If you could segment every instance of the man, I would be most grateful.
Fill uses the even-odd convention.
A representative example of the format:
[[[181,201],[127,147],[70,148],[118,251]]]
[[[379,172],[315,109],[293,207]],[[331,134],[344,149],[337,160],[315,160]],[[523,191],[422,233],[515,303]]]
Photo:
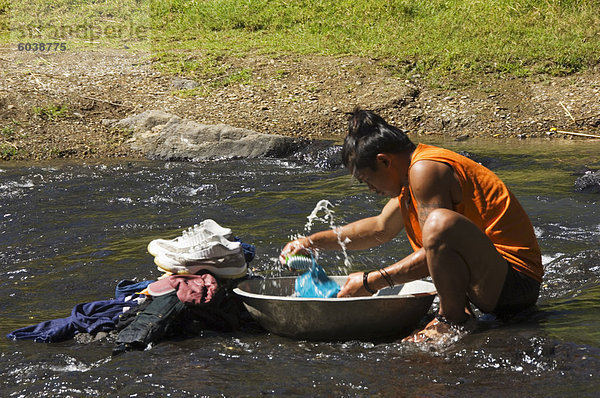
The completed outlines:
[[[339,250],[339,241],[348,241],[347,249],[366,249],[389,241],[405,228],[414,253],[383,269],[366,273],[352,273],[337,297],[370,295],[381,288],[431,276],[440,300],[438,314],[424,329],[409,338],[413,341],[435,339],[453,332],[453,328],[471,328],[474,322],[469,311],[469,301],[483,312],[504,316],[516,313],[536,303],[543,274],[540,251],[530,220],[518,201],[498,177],[480,164],[449,150],[421,144],[415,146],[402,130],[388,124],[374,112],[356,109],[349,120],[349,131],[342,150],[343,162],[353,176],[377,193],[391,198],[379,215],[359,220],[336,230],[323,231],[288,243],[283,249],[281,259],[287,254],[301,253],[310,250]]]

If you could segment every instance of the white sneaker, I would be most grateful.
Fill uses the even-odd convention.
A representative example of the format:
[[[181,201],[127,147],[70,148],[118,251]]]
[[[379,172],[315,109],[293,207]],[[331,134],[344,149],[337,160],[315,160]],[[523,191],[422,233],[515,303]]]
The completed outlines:
[[[207,219],[182,232],[182,235],[171,240],[159,239],[152,240],[148,245],[147,250],[152,256],[157,256],[163,253],[184,253],[188,252],[197,246],[216,237],[221,237],[228,238],[231,234],[231,229],[222,227],[211,219]]]
[[[164,253],[155,257],[154,261],[160,271],[176,274],[195,274],[202,270],[210,271],[214,276],[224,278],[236,278],[243,277],[247,272],[247,267],[244,256],[243,251],[241,250],[227,255],[213,258],[196,259],[192,259],[185,255],[179,255],[171,253]]]

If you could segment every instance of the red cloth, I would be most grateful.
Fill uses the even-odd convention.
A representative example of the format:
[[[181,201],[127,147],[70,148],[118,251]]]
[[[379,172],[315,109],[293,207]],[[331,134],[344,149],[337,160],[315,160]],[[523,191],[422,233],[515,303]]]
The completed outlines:
[[[194,305],[207,304],[213,299],[219,287],[216,278],[212,275],[208,273],[199,275],[172,275],[152,283],[148,287],[149,293],[154,296],[158,296],[166,294],[175,290],[180,301]]]

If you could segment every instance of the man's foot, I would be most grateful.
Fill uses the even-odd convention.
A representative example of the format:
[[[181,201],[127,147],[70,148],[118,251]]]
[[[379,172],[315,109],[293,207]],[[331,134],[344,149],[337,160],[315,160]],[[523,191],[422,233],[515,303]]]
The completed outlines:
[[[459,324],[451,323],[442,316],[437,314],[421,331],[416,331],[402,340],[403,342],[426,343],[441,346],[445,346],[450,345],[474,330],[476,327],[477,323],[476,319],[465,313],[466,318],[465,321]]]

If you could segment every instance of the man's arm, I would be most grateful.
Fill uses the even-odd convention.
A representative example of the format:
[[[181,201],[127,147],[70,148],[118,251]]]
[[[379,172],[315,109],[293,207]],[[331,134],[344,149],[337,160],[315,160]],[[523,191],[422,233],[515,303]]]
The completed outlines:
[[[447,164],[435,161],[424,160],[416,163],[411,168],[409,174],[409,178],[413,195],[415,199],[419,222],[422,229],[430,213],[435,209],[442,208],[453,210],[456,204],[460,203],[462,194],[460,184],[452,168]]]
[[[285,262],[285,255],[305,252],[306,249],[334,250],[341,249],[339,241],[344,243],[347,249],[365,249],[380,245],[393,239],[403,228],[403,221],[397,198],[392,198],[385,206],[379,215],[359,220],[335,229],[323,231],[313,234],[308,237],[300,238],[287,244],[282,251],[280,257],[280,261]]]
[[[383,269],[390,275],[393,280],[394,284],[400,284],[423,278],[429,275],[425,253],[424,249],[420,249],[404,258],[398,262]],[[336,297],[367,296],[372,295],[364,288],[363,277],[363,272],[356,272],[350,274],[345,284]],[[373,271],[368,274],[367,279],[368,286],[375,291],[389,286],[382,273],[378,271]]]

